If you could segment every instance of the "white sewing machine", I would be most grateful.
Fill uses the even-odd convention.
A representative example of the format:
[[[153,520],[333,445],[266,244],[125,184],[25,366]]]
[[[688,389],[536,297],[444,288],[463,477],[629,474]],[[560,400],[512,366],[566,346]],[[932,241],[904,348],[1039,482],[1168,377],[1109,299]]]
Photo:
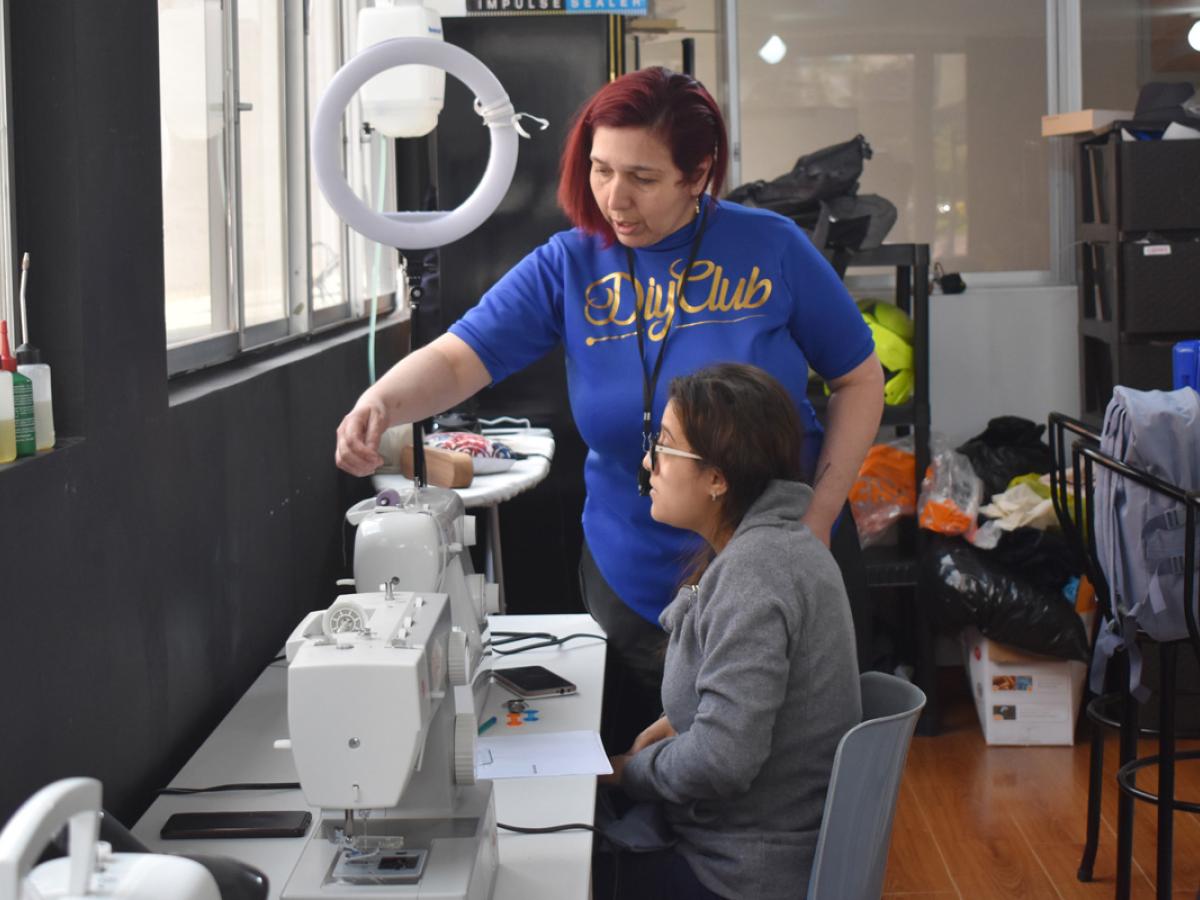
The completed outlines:
[[[450,604],[445,594],[395,592],[388,581],[385,591],[341,596],[328,610],[313,612],[299,625],[287,643],[289,739],[275,745],[292,752],[304,797],[323,812],[282,892],[284,900],[375,897],[486,900],[491,894],[499,861],[491,782],[475,782],[474,763],[477,724],[463,632],[451,625]]]
[[[467,677],[472,684],[486,686],[487,615],[499,612],[499,586],[487,583],[483,574],[475,574],[467,548],[475,544],[475,518],[466,515],[462,500],[454,491],[433,486],[398,492],[390,490],[356,504],[346,514],[347,521],[356,528],[354,551],[354,586],[359,593],[381,590],[388,584],[395,590],[444,593],[449,596],[453,626],[462,633],[452,664],[457,664],[459,648],[463,650]]]

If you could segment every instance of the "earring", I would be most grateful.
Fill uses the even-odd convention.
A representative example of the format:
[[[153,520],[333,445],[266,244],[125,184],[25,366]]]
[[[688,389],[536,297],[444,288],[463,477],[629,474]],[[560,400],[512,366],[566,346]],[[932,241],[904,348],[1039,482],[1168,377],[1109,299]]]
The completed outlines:
[[[700,195],[697,195],[695,199],[695,212],[698,216],[701,211],[701,202]]]
[[[710,497],[713,502],[717,502],[719,495],[717,491],[714,490],[710,493]]]

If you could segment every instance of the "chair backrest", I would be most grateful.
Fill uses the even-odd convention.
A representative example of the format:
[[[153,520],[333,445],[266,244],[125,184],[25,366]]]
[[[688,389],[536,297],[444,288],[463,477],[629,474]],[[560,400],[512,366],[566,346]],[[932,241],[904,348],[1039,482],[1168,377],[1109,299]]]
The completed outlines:
[[[836,751],[808,888],[807,900],[877,900],[881,895],[899,786],[911,738],[926,697],[920,689],[904,679],[878,672],[864,672],[860,678],[864,720],[842,736]]]

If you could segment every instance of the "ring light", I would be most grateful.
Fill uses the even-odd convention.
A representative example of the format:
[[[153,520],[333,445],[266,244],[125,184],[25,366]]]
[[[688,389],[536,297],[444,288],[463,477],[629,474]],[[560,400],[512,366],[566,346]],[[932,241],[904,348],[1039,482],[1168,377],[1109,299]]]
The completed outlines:
[[[514,108],[497,78],[479,59],[459,47],[426,38],[397,38],[376,44],[359,53],[335,74],[317,108],[312,134],[314,172],[321,190],[332,208],[353,230],[378,243],[404,250],[430,249],[452,243],[480,226],[496,209],[506,193],[515,171],[518,147]],[[420,64],[440,68],[462,81],[476,96],[475,108],[482,115],[491,135],[490,153],[484,176],[472,194],[453,211],[376,213],[363,203],[350,188],[340,166],[341,118],[352,97],[369,79],[390,68],[407,64]]]

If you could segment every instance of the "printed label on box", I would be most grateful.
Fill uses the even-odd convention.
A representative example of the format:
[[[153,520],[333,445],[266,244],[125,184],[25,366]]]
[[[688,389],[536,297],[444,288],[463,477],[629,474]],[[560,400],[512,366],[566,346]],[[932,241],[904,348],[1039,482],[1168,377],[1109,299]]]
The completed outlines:
[[[1045,705],[1037,704],[1019,706],[1019,715],[1021,720],[1026,723],[1058,723],[1067,721],[1069,708],[1064,704],[1060,703],[1051,705]]]
[[[1015,691],[1030,692],[1033,688],[1033,678],[1029,675],[994,675],[992,679],[992,688],[993,692],[1008,691]]]

